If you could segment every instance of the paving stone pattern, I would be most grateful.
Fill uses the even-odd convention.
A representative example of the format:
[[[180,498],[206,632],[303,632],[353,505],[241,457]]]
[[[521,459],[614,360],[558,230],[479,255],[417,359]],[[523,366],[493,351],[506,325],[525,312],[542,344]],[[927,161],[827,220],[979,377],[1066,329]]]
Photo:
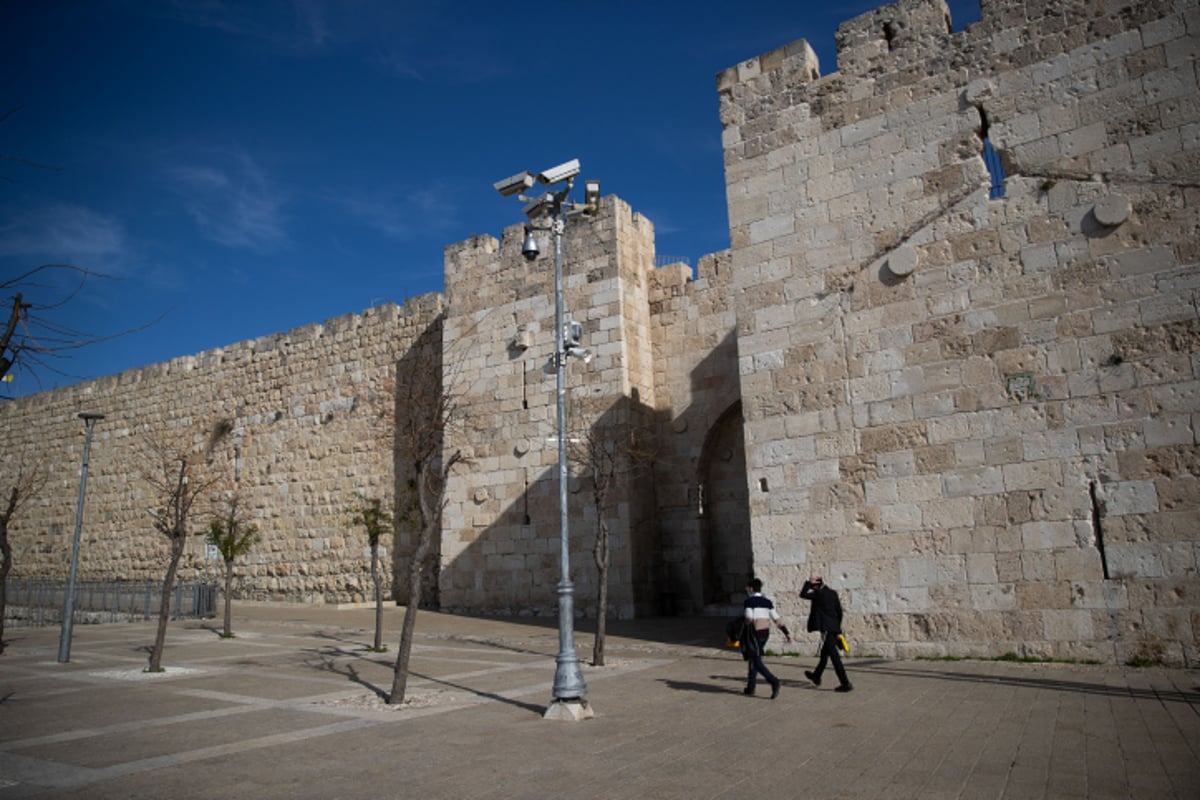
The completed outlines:
[[[564,797],[732,798],[755,794],[841,798],[1193,798],[1200,783],[1200,681],[1195,671],[1053,664],[847,660],[856,691],[845,695],[814,687],[803,678],[814,658],[767,656],[784,685],[778,699],[742,696],[745,666],[737,652],[720,646],[723,626],[715,619],[650,619],[616,624],[605,668],[583,667],[595,718],[580,722],[542,720],[553,682],[557,632],[545,623],[421,613],[406,706],[383,707],[377,694],[391,686],[390,655],[370,654],[372,611],[260,606],[235,615],[235,640],[220,640],[216,621],[172,625],[162,675],[141,674],[154,626],[142,623],[76,627],[70,664],[56,664],[57,629],[17,630],[0,666],[0,798],[171,798]],[[403,609],[387,609],[385,641],[396,643]],[[580,633],[577,646],[586,658],[592,637]]]

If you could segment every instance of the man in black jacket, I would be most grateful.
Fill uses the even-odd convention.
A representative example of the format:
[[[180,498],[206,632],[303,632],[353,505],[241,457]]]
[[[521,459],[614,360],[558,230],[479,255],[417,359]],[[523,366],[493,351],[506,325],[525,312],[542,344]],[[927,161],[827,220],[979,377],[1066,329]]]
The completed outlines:
[[[849,692],[853,688],[847,676],[840,657],[838,638],[842,631],[843,610],[836,591],[824,585],[822,576],[813,576],[801,587],[800,598],[809,600],[812,604],[806,630],[811,632],[820,631],[822,635],[818,664],[815,671],[805,671],[806,677],[819,687],[821,680],[821,676],[828,660],[832,660],[834,670],[839,680],[839,685],[834,691]]]

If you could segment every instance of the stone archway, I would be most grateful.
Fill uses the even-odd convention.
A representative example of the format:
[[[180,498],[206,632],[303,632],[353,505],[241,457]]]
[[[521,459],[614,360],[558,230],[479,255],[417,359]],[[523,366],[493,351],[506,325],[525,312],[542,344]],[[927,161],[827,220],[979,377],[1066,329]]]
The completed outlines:
[[[724,412],[708,432],[698,465],[699,506],[703,572],[703,600],[705,607],[730,605],[743,590],[753,570],[753,562],[741,401],[737,401]]]

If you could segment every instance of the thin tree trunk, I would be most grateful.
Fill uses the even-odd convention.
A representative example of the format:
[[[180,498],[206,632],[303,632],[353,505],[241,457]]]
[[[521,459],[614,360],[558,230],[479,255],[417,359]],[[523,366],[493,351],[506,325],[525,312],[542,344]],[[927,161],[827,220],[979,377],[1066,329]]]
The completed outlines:
[[[148,672],[162,672],[161,662],[167,627],[169,620],[171,595],[179,562],[183,553],[185,540],[184,536],[178,535],[172,537],[171,558],[167,573],[163,584],[155,643],[150,656]]]
[[[401,637],[394,674],[392,689],[388,699],[388,704],[400,704],[404,703],[408,673],[408,667],[411,654],[417,613],[420,601],[423,569],[424,561],[432,540],[432,522],[422,527],[417,547],[413,555],[409,568],[409,595],[402,626]]]
[[[12,551],[9,543],[7,529],[7,518],[0,519],[0,653],[4,653],[4,622],[6,611],[6,600],[7,580],[12,564]]]
[[[9,522],[16,510],[20,494],[20,488],[14,487],[11,492],[7,505],[0,517],[0,653],[4,653],[4,622],[6,611],[7,578],[11,569],[13,561],[13,555],[8,533]]]
[[[230,639],[233,635],[231,629],[231,594],[233,561],[227,561],[225,564],[225,582],[224,605],[224,627],[223,636]]]
[[[371,544],[371,573],[374,586],[375,598],[375,632],[373,649],[377,652],[383,651],[382,638],[383,616],[383,605],[381,587],[381,582],[378,570],[378,542]]]
[[[606,635],[609,553],[609,541],[607,525],[602,516],[598,525],[596,546],[593,551],[598,572],[598,593],[597,628],[593,650],[593,666],[604,666],[605,662],[604,652]]]

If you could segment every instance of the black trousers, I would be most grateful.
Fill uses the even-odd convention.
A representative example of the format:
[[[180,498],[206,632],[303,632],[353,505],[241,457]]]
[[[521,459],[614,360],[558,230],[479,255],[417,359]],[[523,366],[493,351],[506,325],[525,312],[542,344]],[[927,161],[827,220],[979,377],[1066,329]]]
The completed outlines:
[[[747,660],[748,664],[747,690],[752,693],[756,689],[757,677],[760,673],[773,688],[779,685],[779,680],[769,670],[763,661],[762,654],[765,650],[766,641],[759,640],[759,645],[756,652],[750,655]]]
[[[819,660],[814,673],[818,681],[826,667],[827,661],[832,661],[834,671],[841,686],[849,686],[850,683],[840,657],[837,642],[837,634],[823,634],[821,648],[819,654]]]

